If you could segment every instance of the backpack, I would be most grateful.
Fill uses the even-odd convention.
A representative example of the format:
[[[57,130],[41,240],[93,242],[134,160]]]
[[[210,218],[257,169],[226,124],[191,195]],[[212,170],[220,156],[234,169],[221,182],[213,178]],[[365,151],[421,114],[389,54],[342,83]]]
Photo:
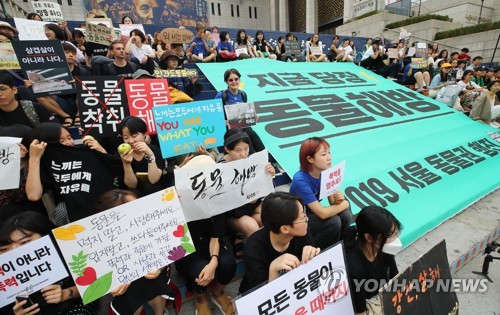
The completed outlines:
[[[222,101],[223,105],[226,105],[227,103],[227,91],[228,91],[227,89],[222,91]],[[241,90],[242,99],[243,103],[247,103],[247,96],[246,92],[242,91]]]
[[[34,105],[31,101],[25,100],[20,100],[20,103],[23,110],[28,119],[33,126],[36,126],[40,124],[40,120],[38,115],[35,110]]]

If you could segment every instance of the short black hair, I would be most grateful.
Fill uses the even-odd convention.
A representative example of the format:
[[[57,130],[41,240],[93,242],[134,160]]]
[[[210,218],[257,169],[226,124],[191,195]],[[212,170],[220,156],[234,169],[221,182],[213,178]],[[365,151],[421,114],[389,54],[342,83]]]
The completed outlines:
[[[500,80],[493,80],[486,86],[488,90],[492,90],[491,89],[496,83],[500,83]]]
[[[4,246],[12,243],[10,236],[13,232],[17,230],[27,235],[30,235],[34,233],[38,233],[42,236],[48,235],[53,228],[55,228],[54,224],[45,216],[38,212],[32,211],[25,211],[11,217],[5,220],[0,226],[0,246]]]
[[[26,17],[26,19],[30,20],[34,20],[36,16],[37,17],[38,16],[42,22],[43,20],[43,19],[38,13],[32,12],[33,13],[29,13]]]
[[[12,76],[9,74],[5,72],[4,73],[0,73],[0,85],[5,85],[10,87],[11,88],[15,86],[15,82]]]
[[[31,139],[35,139],[41,142],[54,143],[59,143],[61,135],[61,129],[65,127],[57,123],[51,122],[44,122],[34,127],[31,134]]]
[[[56,24],[49,23],[44,25],[45,28],[50,30],[54,32],[57,39],[61,41],[65,40],[65,35],[63,30]]]
[[[77,30],[75,29],[72,33],[73,38],[78,37],[85,37],[85,35],[81,30]]]
[[[288,225],[292,226],[294,221],[297,219],[297,211],[293,211],[297,206],[297,200],[300,204],[300,198],[297,196],[289,193],[281,192],[276,192],[270,194],[263,199],[262,206],[261,218],[264,227],[274,233],[279,234],[281,226]]]
[[[247,133],[241,129],[237,128],[232,128],[228,130],[227,130],[224,135],[224,147],[229,150],[233,150],[236,146],[238,143],[243,142],[249,145],[250,147],[251,141]],[[235,140],[229,140],[232,142],[226,143],[228,139],[234,135],[239,134],[239,133],[243,134]]]
[[[146,41],[146,37],[145,35],[141,30],[137,29],[132,29],[134,30],[130,31],[130,36],[131,38],[133,33],[134,34],[140,37],[141,39],[141,43],[145,43]]]
[[[75,46],[67,42],[63,42],[62,45],[64,51],[68,51],[72,52],[76,54],[77,52],[77,50]]]
[[[472,60],[473,61],[479,60],[483,60],[483,57],[479,56],[475,56]]]
[[[222,31],[219,35],[220,41],[222,42],[226,41],[226,37],[228,34],[228,32],[226,31]]]
[[[455,51],[456,52],[452,52],[450,55],[450,58],[454,56],[459,54],[459,53]]]
[[[134,23],[133,19],[129,16],[123,16],[122,19],[121,24],[126,24],[124,22],[126,18],[129,18],[132,22],[133,25]]]
[[[468,53],[469,51],[469,49],[465,47],[466,48],[462,48],[461,51],[462,52]]]
[[[138,117],[133,116],[129,116],[129,117],[124,118],[120,123],[118,127],[118,132],[121,136],[124,128],[126,127],[129,131],[130,134],[141,133],[146,134],[147,132],[147,126],[146,122],[142,119]]]
[[[233,68],[230,69],[226,70],[224,73],[224,82],[227,82],[231,74],[236,74],[240,79],[241,75],[237,69]]]

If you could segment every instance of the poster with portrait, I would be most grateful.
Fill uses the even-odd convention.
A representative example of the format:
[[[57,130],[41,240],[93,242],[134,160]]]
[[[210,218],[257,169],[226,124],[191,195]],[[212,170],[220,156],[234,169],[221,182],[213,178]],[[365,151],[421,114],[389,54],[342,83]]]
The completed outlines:
[[[37,97],[52,95],[58,95],[74,93],[73,85],[68,82],[73,79],[67,63],[64,51],[61,42],[57,40],[35,41],[14,41],[12,44],[22,68],[30,82],[33,93]]]

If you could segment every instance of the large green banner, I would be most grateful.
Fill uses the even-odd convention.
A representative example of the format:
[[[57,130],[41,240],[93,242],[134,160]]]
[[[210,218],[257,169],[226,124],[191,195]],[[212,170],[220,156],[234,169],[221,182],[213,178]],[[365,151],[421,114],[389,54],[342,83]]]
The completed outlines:
[[[255,102],[255,108],[259,118],[257,126],[253,127],[262,139],[267,148],[291,177],[299,168],[299,149],[302,141],[311,136],[323,137],[330,143],[333,158],[332,165],[345,160],[346,170],[343,191],[351,203],[354,214],[368,204],[376,204],[388,208],[404,224],[404,229],[401,238],[405,246],[487,194],[499,187],[500,179],[500,144],[489,135],[494,129],[470,119],[462,113],[457,112],[438,102],[381,77],[351,63],[289,63],[260,59],[254,59],[228,63],[206,64],[200,65],[201,69],[218,90],[226,89],[222,74],[229,68],[237,68],[242,75],[240,87],[248,94],[248,101]]]

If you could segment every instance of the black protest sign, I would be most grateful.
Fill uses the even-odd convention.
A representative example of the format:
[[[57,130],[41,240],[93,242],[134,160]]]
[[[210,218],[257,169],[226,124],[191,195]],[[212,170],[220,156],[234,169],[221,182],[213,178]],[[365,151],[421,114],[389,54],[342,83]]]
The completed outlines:
[[[299,43],[294,41],[285,41],[285,50],[286,54],[297,56],[302,54],[301,47]]]
[[[74,93],[73,85],[69,83],[72,79],[61,42],[56,40],[49,40],[47,41],[13,41],[12,43],[22,70],[26,73],[26,76],[30,82],[35,97],[54,95],[69,94]]]
[[[458,309],[459,305],[457,296],[454,288],[455,282],[452,281],[446,250],[446,242],[443,240],[403,272],[394,278],[382,289],[381,298],[384,314],[388,315],[407,314],[458,314]]]
[[[81,125],[84,130],[84,135],[101,136],[115,136],[118,130],[118,125],[124,118],[129,116],[129,111],[123,77],[114,77],[100,76],[98,77],[86,77],[83,79],[76,77],[77,94],[79,111],[81,119]]]

